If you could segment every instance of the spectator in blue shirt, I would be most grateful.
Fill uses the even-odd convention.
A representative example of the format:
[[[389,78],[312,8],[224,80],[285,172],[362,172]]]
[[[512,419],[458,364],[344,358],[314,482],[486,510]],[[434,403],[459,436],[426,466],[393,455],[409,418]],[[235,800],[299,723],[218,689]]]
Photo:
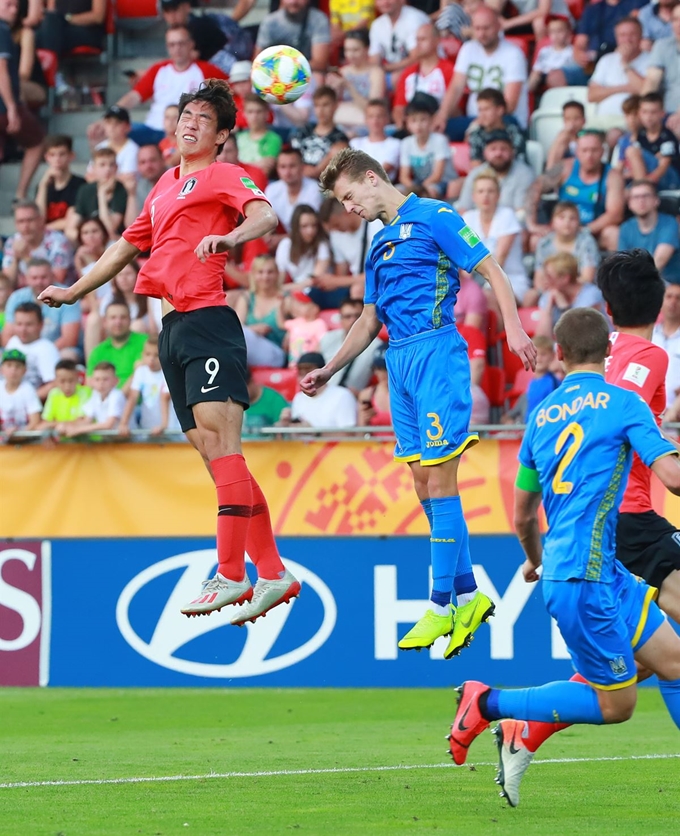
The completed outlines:
[[[38,301],[43,313],[43,327],[41,336],[52,341],[63,355],[75,360],[80,359],[77,350],[80,338],[81,309],[79,302],[72,306],[66,305],[59,308],[51,308]],[[25,275],[26,286],[14,291],[8,299],[5,311],[5,323],[2,333],[3,346],[14,334],[14,313],[19,305],[28,302],[36,302],[39,294],[54,282],[53,272],[49,261],[42,258],[30,258],[27,263]]]
[[[548,337],[538,335],[533,338],[533,342],[537,350],[536,368],[532,379],[527,389],[526,396],[526,417],[530,416],[534,409],[550,394],[560,385],[561,381],[552,371],[555,359],[554,342]]]
[[[643,29],[643,50],[650,50],[656,40],[673,37],[673,32],[671,22],[672,9],[677,5],[678,0],[656,0],[656,2],[650,2],[640,9],[638,19]]]
[[[680,237],[677,220],[674,216],[658,213],[659,200],[656,185],[646,180],[636,180],[631,184],[628,194],[628,206],[634,216],[621,225],[618,246],[619,250],[627,250],[635,248],[645,249],[652,254],[657,268],[666,282],[680,284]]]

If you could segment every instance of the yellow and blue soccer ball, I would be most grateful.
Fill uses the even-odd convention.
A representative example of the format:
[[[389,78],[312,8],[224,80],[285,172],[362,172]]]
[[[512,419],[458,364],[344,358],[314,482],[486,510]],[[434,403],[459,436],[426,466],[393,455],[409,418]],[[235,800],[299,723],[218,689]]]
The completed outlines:
[[[311,78],[311,69],[308,61],[302,53],[293,47],[285,45],[278,45],[267,48],[257,55],[253,62],[251,77],[253,87],[257,95],[268,103],[281,105],[293,102],[302,96],[309,85]]]

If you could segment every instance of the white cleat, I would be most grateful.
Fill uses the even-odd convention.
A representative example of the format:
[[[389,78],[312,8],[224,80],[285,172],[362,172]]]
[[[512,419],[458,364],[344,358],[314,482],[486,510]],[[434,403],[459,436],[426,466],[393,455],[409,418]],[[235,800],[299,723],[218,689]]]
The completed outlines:
[[[231,624],[238,626],[244,626],[247,621],[254,622],[258,617],[265,616],[268,611],[282,603],[289,603],[291,599],[296,597],[300,594],[301,585],[289,570],[285,570],[283,578],[274,580],[258,579],[254,588],[251,600],[243,606],[240,612],[231,619]]]
[[[214,611],[220,611],[222,607],[235,604],[242,604],[253,597],[253,588],[247,574],[241,583],[226,578],[218,572],[214,578],[203,582],[203,587],[199,596],[180,609],[188,617],[203,615],[208,615]]]
[[[525,721],[510,719],[504,719],[492,730],[499,753],[499,764],[498,771],[495,781],[501,788],[501,794],[508,802],[510,806],[517,807],[519,803],[519,788],[521,781],[535,754],[527,749],[522,737],[522,733],[526,725]]]

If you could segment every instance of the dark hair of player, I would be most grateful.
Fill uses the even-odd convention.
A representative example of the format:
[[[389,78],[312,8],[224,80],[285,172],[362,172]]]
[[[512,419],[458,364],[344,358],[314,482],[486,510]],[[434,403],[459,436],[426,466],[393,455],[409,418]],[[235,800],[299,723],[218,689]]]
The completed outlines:
[[[609,328],[606,318],[598,311],[593,308],[576,308],[568,311],[561,316],[556,325],[554,331],[557,344],[561,347],[565,363],[570,366],[575,366],[581,364],[594,364],[603,362],[607,354],[609,343]]]
[[[366,153],[358,149],[346,148],[335,155],[320,176],[319,181],[322,190],[328,194],[332,194],[336,182],[341,175],[345,175],[351,182],[358,182],[364,178],[367,172],[371,171],[386,183],[391,183],[388,176],[379,162]]]
[[[488,101],[493,103],[497,107],[502,107],[504,110],[507,109],[507,104],[502,92],[494,88],[484,88],[477,94],[477,101]]]
[[[659,316],[665,291],[665,285],[650,253],[642,248],[613,253],[603,260],[598,268],[596,281],[610,310],[615,327],[639,327],[654,324]]]
[[[41,307],[36,302],[25,302],[18,305],[15,310],[15,313],[24,313],[35,314],[39,323],[43,321],[43,315]]]
[[[55,367],[55,371],[64,370],[72,372],[77,372],[77,363],[73,360],[67,359],[63,359],[58,361]]]
[[[179,118],[187,105],[194,102],[203,102],[211,106],[216,115],[218,132],[226,130],[231,132],[235,125],[237,110],[230,87],[227,82],[219,79],[210,78],[204,81],[196,92],[182,94],[179,103]],[[218,155],[222,150],[223,144],[216,147]]]

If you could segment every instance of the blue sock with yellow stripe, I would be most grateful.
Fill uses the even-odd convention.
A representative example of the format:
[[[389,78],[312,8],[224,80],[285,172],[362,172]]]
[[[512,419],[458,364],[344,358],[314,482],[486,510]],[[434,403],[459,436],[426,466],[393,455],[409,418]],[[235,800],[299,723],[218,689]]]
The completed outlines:
[[[431,597],[432,602],[445,607],[450,601],[460,552],[466,530],[459,496],[430,498],[429,503],[432,516],[431,545],[431,560],[433,579],[433,589]]]
[[[491,689],[487,694],[486,703],[481,702],[480,707],[484,717],[489,720],[495,720],[507,718],[552,723],[585,724],[599,725],[604,723],[596,692],[591,686],[580,682],[567,681],[549,683],[540,687],[512,690]],[[678,692],[678,703],[680,706],[680,692]]]
[[[671,681],[659,680],[659,689],[672,719],[678,728],[680,728],[680,679]]]

